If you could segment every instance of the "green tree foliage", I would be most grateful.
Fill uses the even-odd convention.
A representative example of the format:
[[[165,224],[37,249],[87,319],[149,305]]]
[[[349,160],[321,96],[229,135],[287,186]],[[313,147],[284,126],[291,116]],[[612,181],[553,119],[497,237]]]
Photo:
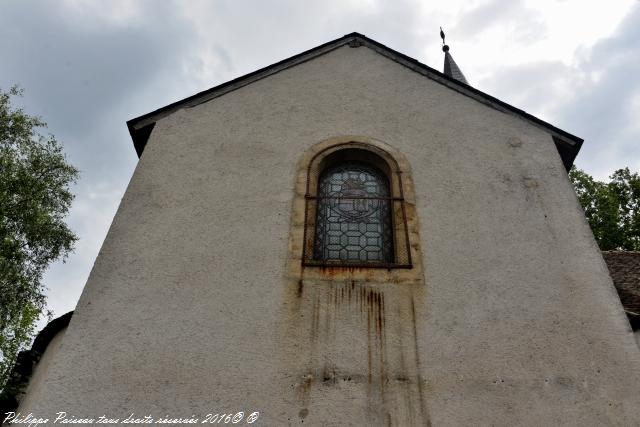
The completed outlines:
[[[570,178],[587,219],[601,250],[640,250],[640,176],[636,173],[631,173],[628,168],[616,170],[610,177],[609,182],[598,181],[583,171],[574,167],[569,174]]]
[[[14,86],[7,92],[0,89],[0,391],[4,385],[18,352],[30,342],[34,334],[34,326],[39,317],[45,313],[46,304],[43,285],[41,281],[44,271],[53,261],[64,258],[70,253],[77,238],[64,222],[73,197],[68,188],[78,178],[78,171],[67,163],[60,144],[52,135],[44,136],[38,131],[47,126],[40,118],[27,115],[22,109],[11,106],[12,97],[21,96],[21,90]]]

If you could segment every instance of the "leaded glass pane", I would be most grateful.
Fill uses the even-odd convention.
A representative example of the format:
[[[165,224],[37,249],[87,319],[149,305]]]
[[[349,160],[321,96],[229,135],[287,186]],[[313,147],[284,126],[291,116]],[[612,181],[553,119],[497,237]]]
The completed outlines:
[[[364,263],[393,263],[393,246],[391,218],[391,203],[388,178],[376,168],[360,162],[345,162],[324,171],[319,180],[317,199],[316,228],[314,247],[314,259],[325,261],[338,261]]]

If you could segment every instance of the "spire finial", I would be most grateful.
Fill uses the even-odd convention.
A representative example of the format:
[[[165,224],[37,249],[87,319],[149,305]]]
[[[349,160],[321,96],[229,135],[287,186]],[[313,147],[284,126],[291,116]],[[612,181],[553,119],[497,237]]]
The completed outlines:
[[[443,52],[448,52],[449,50],[449,46],[445,44],[445,34],[441,26],[440,28],[440,36],[442,39],[442,44],[443,44],[442,48]]]
[[[444,69],[444,74],[447,76],[466,84],[468,83],[465,77],[462,73],[460,69],[455,62],[449,52],[449,46],[445,42],[445,34],[441,26],[440,29],[440,36],[442,39],[442,50],[445,54]]]

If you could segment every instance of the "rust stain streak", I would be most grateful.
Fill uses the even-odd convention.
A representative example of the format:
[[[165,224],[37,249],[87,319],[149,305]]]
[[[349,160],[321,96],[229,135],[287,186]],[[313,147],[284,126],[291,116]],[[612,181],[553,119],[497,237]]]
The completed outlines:
[[[405,342],[403,333],[399,333],[397,336],[399,340],[399,346],[400,350],[399,355],[400,372],[402,373],[403,379],[409,380],[409,377],[407,373],[407,367],[405,353]],[[408,408],[406,413],[412,414],[413,410],[413,406],[411,403],[411,390],[407,383],[403,382],[399,387],[401,387],[399,393],[402,393],[403,401],[407,403]],[[402,317],[401,310],[400,306],[396,306],[396,318],[400,319]],[[401,409],[404,411],[404,408]]]
[[[369,302],[370,300],[370,296],[371,295],[367,294],[367,340],[368,362],[368,383],[371,384],[372,382],[372,355],[371,334],[371,311]]]
[[[311,389],[313,381],[313,374],[307,374],[303,376],[302,381],[300,385],[300,399],[303,406],[308,406],[310,399]]]
[[[298,280],[297,293],[297,297],[300,298],[302,297],[303,293],[304,286],[302,278]]]
[[[341,312],[339,312],[338,307],[339,307],[338,302],[338,291],[339,290],[335,289],[333,291],[335,296],[334,298],[335,302],[334,311],[334,316],[333,339],[335,340],[338,333],[340,329],[338,326],[338,319],[341,319]]]
[[[377,321],[379,332],[379,350],[380,372],[381,391],[383,406],[388,413],[388,402],[386,390],[387,389],[388,377],[386,361],[386,335],[382,325],[383,325],[382,320],[385,315],[383,309],[383,303],[382,303],[384,295],[382,292],[377,292]]]
[[[315,336],[316,326],[315,322],[316,322],[315,316],[316,306],[316,300],[314,299],[311,312],[311,328],[309,336],[311,341],[314,342],[315,340]]]
[[[425,400],[424,389],[422,378],[422,368],[419,351],[417,329],[417,322],[415,308],[415,303],[412,295],[411,301],[412,323],[413,327],[414,343],[414,349],[417,371],[417,378],[418,388],[420,400],[420,406],[422,418],[425,422],[425,426],[431,427],[430,417],[427,409],[425,404]]]
[[[376,297],[377,299],[377,322],[378,332],[381,336],[382,334],[382,321],[383,315],[382,310],[381,295],[379,292]]]
[[[320,318],[320,297],[317,293],[314,300],[313,309],[312,332],[312,336],[314,341],[316,341],[318,337],[319,326]]]
[[[380,370],[381,390],[383,398],[383,401],[385,401],[385,391],[387,380],[386,364],[385,359],[386,345],[383,332],[382,325],[382,319],[383,315],[381,302],[382,298],[381,293],[377,293],[376,297],[377,305],[377,325],[378,329],[379,351]]]
[[[382,327],[384,331],[385,325],[385,320],[386,316],[384,315],[385,311],[384,294],[382,296],[381,303],[381,307],[383,315],[382,318]]]
[[[324,318],[325,322],[324,321],[325,340],[327,340],[328,342],[330,330],[330,321],[331,297],[330,293],[326,293],[326,298],[325,314]]]

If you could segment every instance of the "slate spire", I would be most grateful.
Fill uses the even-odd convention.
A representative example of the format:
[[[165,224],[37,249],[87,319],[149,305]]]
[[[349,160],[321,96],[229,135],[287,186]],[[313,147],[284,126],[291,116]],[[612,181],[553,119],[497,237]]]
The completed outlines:
[[[445,55],[444,62],[444,74],[467,85],[469,84],[466,79],[462,72],[458,66],[449,52],[449,46],[445,44],[445,34],[440,27],[440,35],[442,39],[443,43],[442,49]]]

